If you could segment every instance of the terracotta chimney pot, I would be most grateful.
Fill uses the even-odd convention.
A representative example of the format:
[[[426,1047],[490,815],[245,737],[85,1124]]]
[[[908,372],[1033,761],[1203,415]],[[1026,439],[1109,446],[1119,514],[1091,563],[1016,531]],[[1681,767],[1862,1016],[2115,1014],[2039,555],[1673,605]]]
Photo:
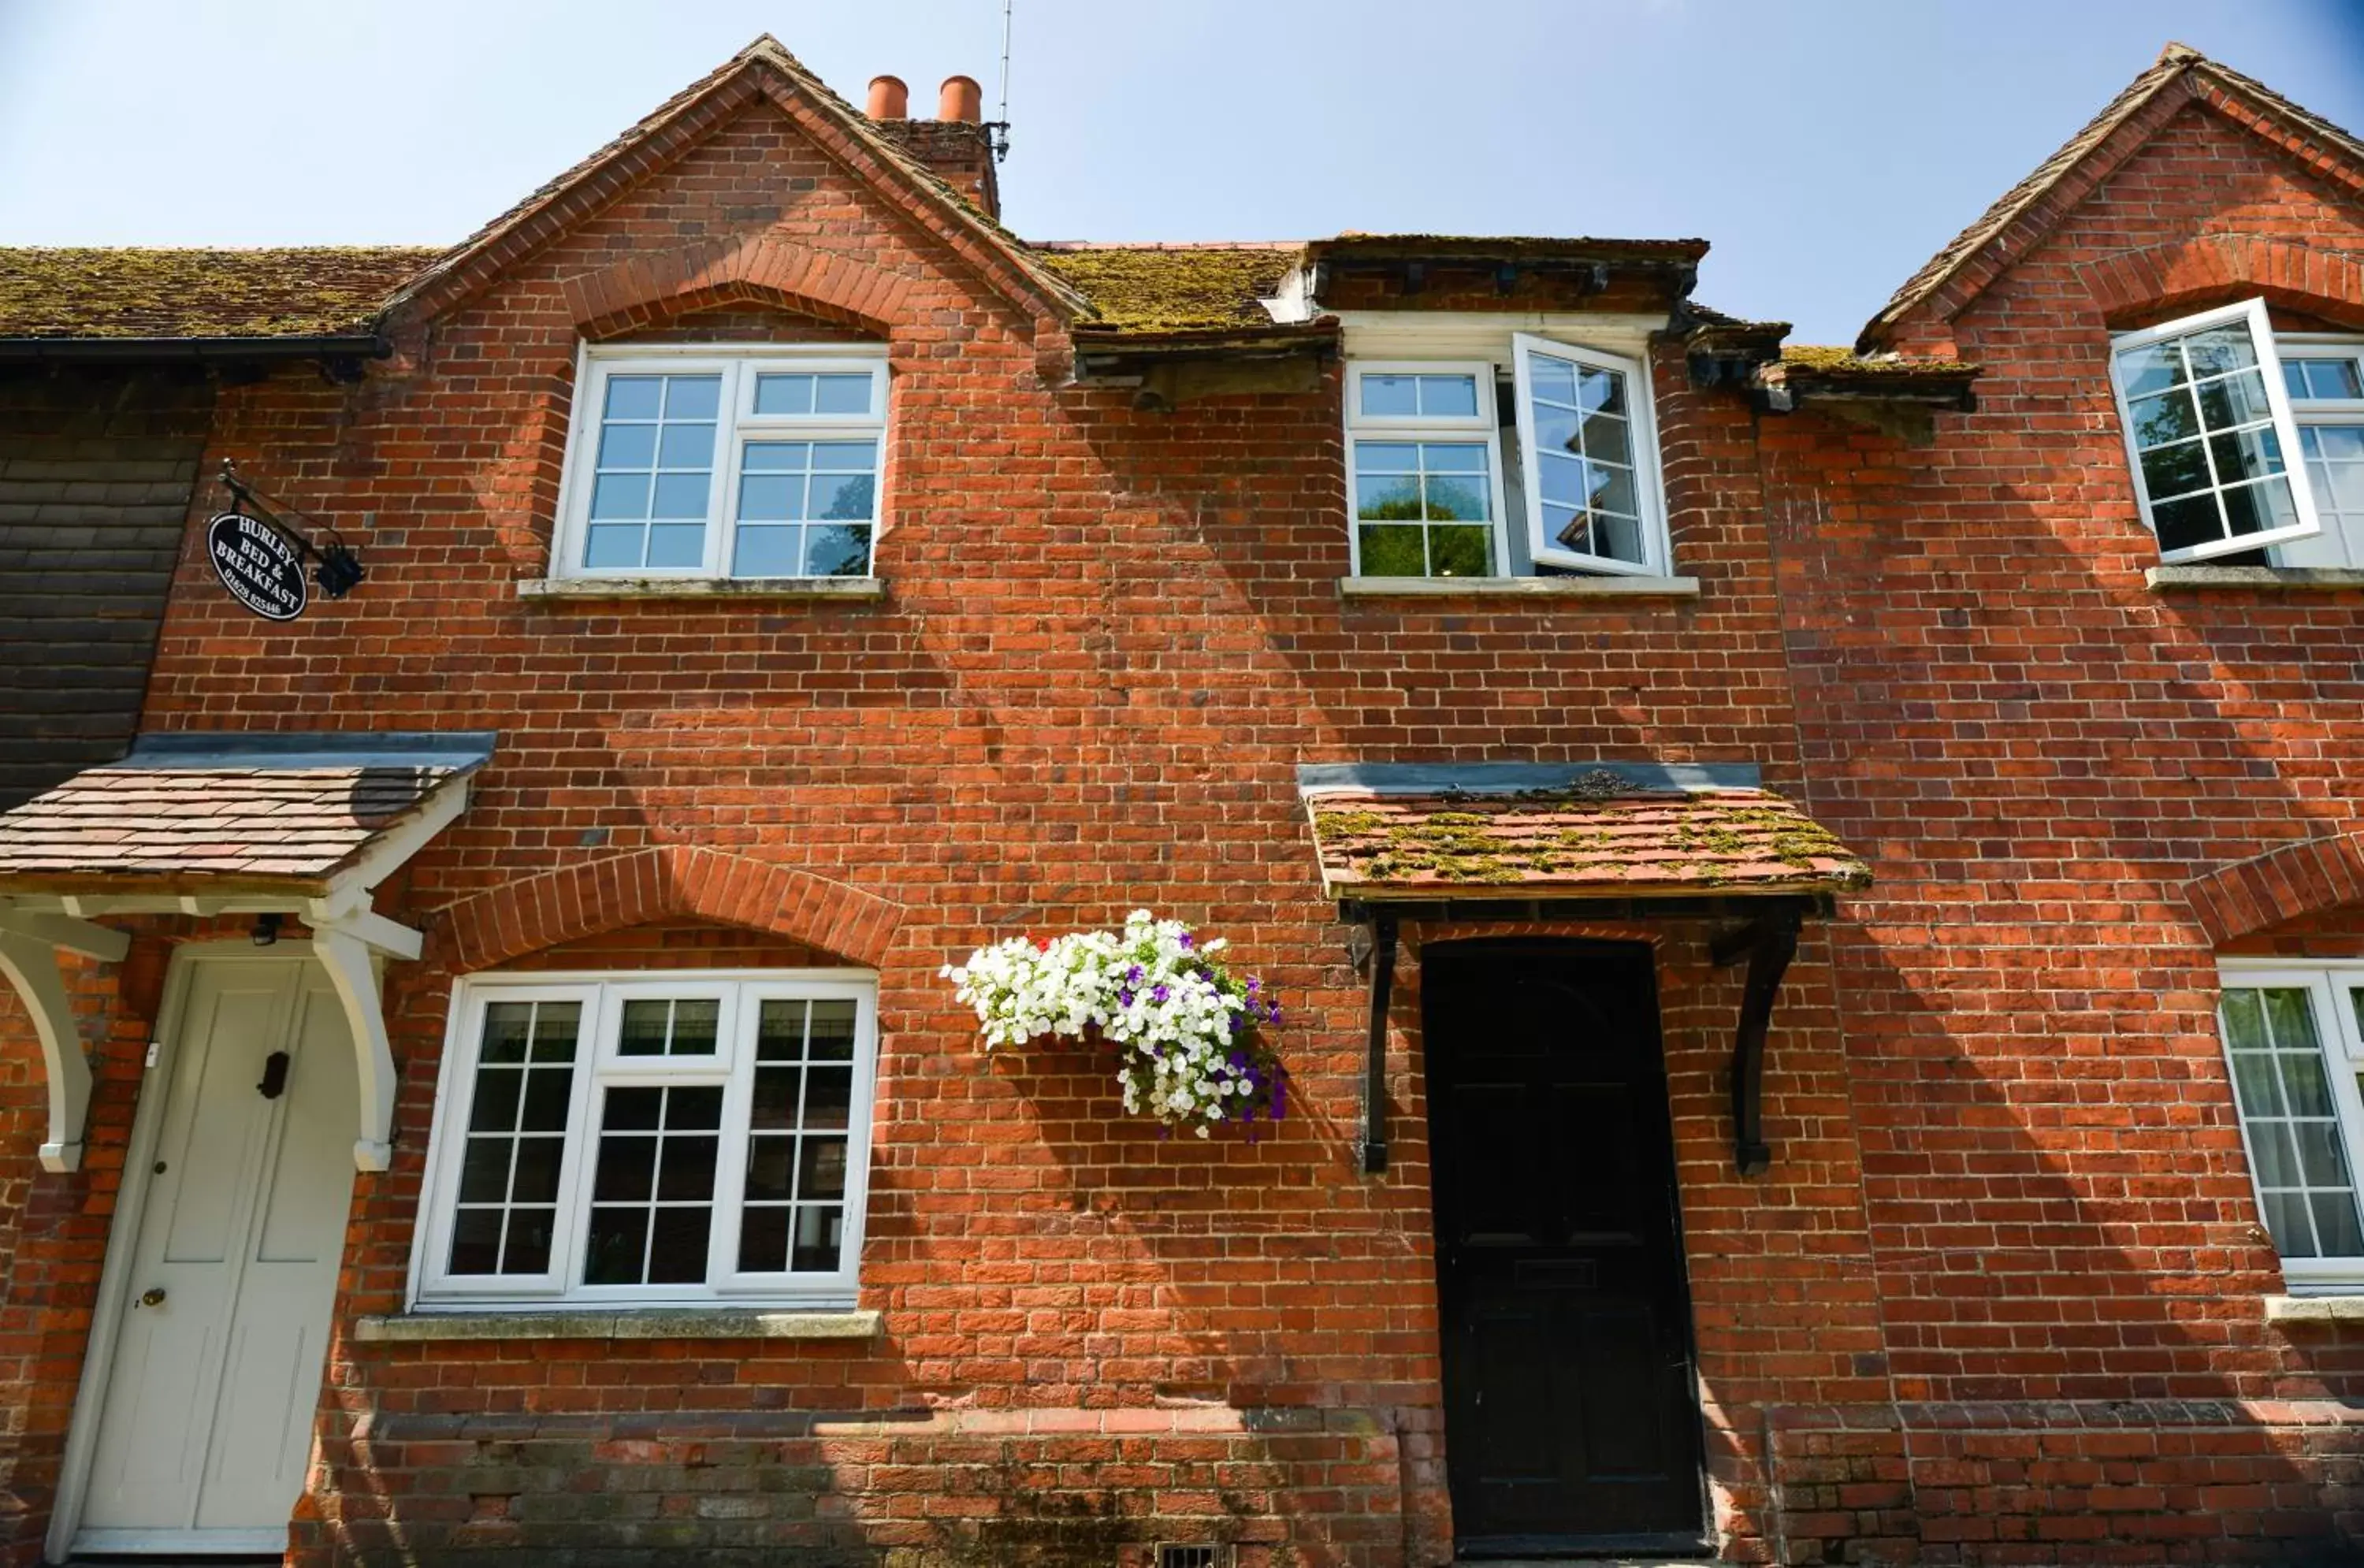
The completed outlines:
[[[982,90],[979,83],[965,75],[955,75],[945,79],[940,90],[939,118],[945,121],[956,121],[974,124],[981,122]]]
[[[872,79],[869,83],[866,114],[873,120],[899,119],[908,117],[909,92],[907,84],[897,76],[883,74]]]

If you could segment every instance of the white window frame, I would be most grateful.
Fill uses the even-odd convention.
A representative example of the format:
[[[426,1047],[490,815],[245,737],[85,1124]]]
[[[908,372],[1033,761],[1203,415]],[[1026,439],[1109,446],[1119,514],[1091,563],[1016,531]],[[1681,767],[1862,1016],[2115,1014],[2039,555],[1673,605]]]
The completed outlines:
[[[2352,1184],[2357,1186],[2359,1212],[2364,1214],[2364,1092],[2359,1092],[2357,1073],[2364,1068],[2364,1033],[2359,1033],[2355,1009],[2342,992],[2351,988],[2364,990],[2364,961],[2294,962],[2286,960],[2226,958],[2219,962],[2220,989],[2303,989],[2312,996],[2317,1033],[2326,1053],[2325,1066]],[[2286,1284],[2298,1294],[2364,1294],[2364,1257],[2330,1259],[2282,1258],[2280,1263]],[[2266,1229],[2265,1202],[2247,1118],[2236,1109],[2260,1230]],[[2240,1091],[2229,1039],[2224,1038],[2220,1022],[2219,1034],[2230,1088],[2238,1108]]]
[[[2295,419],[2282,378],[2280,360],[2264,298],[2260,297],[2191,315],[2135,332],[2113,335],[2109,345],[2108,373],[2141,518],[2158,539],[2152,504],[2134,434],[2130,405],[2119,370],[2122,354],[2162,341],[2238,322],[2247,325],[2263,377],[2273,428],[2281,446],[2298,521],[2288,528],[2228,538],[2176,550],[2159,550],[2161,564],[2189,563],[2319,536],[2322,530],[2303,468]]]
[[[853,969],[598,972],[467,976],[456,982],[448,1018],[409,1273],[409,1302],[417,1310],[533,1310],[716,1306],[846,1308],[855,1305],[866,1205],[877,1052],[877,983],[873,973]],[[851,1000],[856,1005],[840,1267],[832,1273],[741,1273],[735,1267],[743,1203],[757,1026],[764,1000]],[[579,1002],[583,1008],[562,1162],[550,1269],[539,1276],[453,1274],[447,1268],[486,1006],[503,1001]],[[607,1088],[720,1084],[723,1095],[707,1284],[577,1285],[590,1226],[589,1185],[596,1159],[599,1105]],[[621,1057],[615,1052],[624,1000],[721,998],[715,1056]]]
[[[1527,529],[1532,555],[1538,563],[1625,575],[1667,575],[1669,571],[1670,551],[1650,368],[1642,361],[1522,332],[1512,336],[1512,358]],[[1630,562],[1569,550],[1546,538],[1544,528],[1541,462],[1537,452],[1530,356],[1537,354],[1624,375],[1636,501],[1644,561]]]
[[[1348,362],[1344,392],[1345,489],[1351,573],[1361,577],[1360,524],[1355,492],[1358,440],[1399,441],[1429,440],[1470,445],[1472,436],[1481,436],[1488,454],[1492,566],[1491,577],[1506,576],[1510,572],[1501,443],[1495,392],[1495,365],[1489,361],[1355,360]],[[1471,375],[1475,380],[1478,409],[1475,416],[1361,416],[1361,382],[1366,374]]]
[[[886,347],[863,344],[584,344],[579,351],[562,479],[560,514],[550,575],[558,578],[664,577],[673,578],[730,577],[736,540],[738,494],[744,447],[750,439],[875,440],[879,455],[872,521],[872,571],[887,509],[887,423],[890,408]],[[618,374],[719,374],[721,378],[703,555],[697,567],[590,567],[584,564],[597,453],[608,378]],[[859,419],[844,415],[758,416],[753,412],[756,375],[779,373],[868,373],[873,377],[872,416]]]
[[[2364,383],[2364,337],[2349,334],[2285,333],[2277,335],[2277,350],[2284,365],[2315,360],[2346,362],[2355,367],[2360,383]],[[2364,428],[2364,397],[2355,398],[2292,400],[2292,417],[2301,432],[2309,428]],[[2335,527],[2325,523],[2323,537],[2334,542],[2346,566],[2364,568],[2364,528]],[[2293,466],[2312,495],[2313,475],[2306,471],[2303,444]],[[2319,521],[2329,507],[2330,497],[2313,497]]]

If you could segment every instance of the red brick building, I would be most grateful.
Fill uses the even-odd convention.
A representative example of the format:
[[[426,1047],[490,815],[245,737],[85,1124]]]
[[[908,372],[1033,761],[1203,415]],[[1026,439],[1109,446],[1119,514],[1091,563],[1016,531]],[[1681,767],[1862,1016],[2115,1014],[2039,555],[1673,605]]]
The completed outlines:
[[[309,1565],[465,1561],[1394,1564],[1641,1553],[1795,1562],[2319,1562],[2356,1551],[2364,1152],[2355,644],[2364,597],[2364,146],[2251,81],[2178,48],[1898,294],[1851,350],[1801,349],[1690,299],[1705,242],[1398,236],[1197,248],[1037,245],[1000,228],[990,139],[964,78],[920,121],[887,78],[858,114],[765,39],[450,252],[0,252],[0,407],[169,406],[157,439],[206,434],[135,742],[0,816],[1,1536],[11,1558],[259,1552]],[[1185,922],[1277,995],[1286,1114],[1188,1134],[1124,1109],[1121,1039],[1183,1004],[1129,985],[1092,1034],[994,1051],[942,971],[986,944],[1120,928],[1137,908]],[[0,484],[82,484],[41,455],[72,437],[27,423]]]

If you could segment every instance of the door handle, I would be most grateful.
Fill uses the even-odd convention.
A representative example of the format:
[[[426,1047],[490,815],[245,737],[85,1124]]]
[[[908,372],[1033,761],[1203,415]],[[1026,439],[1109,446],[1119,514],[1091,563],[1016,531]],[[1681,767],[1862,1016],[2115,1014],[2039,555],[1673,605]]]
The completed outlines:
[[[141,1307],[154,1307],[162,1305],[167,1300],[167,1291],[162,1287],[151,1287],[141,1294],[134,1306]]]
[[[256,1086],[258,1093],[266,1099],[276,1099],[284,1093],[290,1062],[290,1054],[284,1051],[275,1051],[266,1057],[263,1077]]]

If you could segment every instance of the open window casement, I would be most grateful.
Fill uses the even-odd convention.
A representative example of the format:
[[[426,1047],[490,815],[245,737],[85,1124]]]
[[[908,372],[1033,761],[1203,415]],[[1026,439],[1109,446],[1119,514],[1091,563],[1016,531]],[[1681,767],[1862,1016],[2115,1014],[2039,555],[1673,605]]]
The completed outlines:
[[[2289,466],[2301,446],[2264,301],[2257,299],[2197,314],[2117,339],[2113,347],[2113,376],[2140,503],[2166,564],[2197,562],[2316,536],[2321,528],[2313,497]]]
[[[1536,562],[1582,570],[1629,574],[1664,573],[1668,557],[1653,406],[1646,368],[1637,361],[1522,333],[1513,338],[1517,416],[1529,544]]]

